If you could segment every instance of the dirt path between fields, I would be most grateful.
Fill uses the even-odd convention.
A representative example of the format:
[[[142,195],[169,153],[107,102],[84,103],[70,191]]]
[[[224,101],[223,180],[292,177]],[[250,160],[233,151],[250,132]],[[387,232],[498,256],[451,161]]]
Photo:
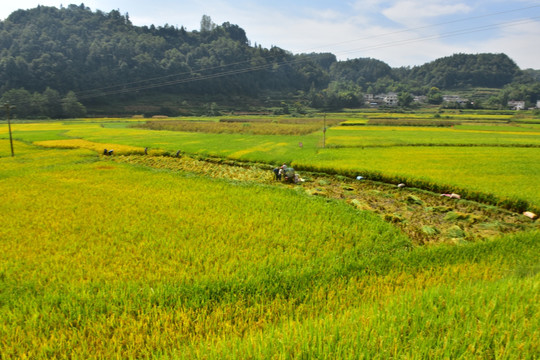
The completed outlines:
[[[290,184],[274,180],[274,175],[268,165],[260,164],[243,164],[223,159],[200,159],[184,155],[179,157],[132,155],[107,157],[113,161],[176,171],[190,172],[210,177],[262,183],[305,191],[310,196],[318,196],[345,201],[361,211],[370,211],[376,213],[386,221],[395,225],[410,236],[415,243],[422,244],[445,242],[457,243],[467,241],[473,241],[490,238],[503,234],[540,228],[540,221],[534,221],[524,215],[510,212],[500,208],[462,199],[455,199],[416,189],[363,180],[358,180],[321,174],[299,173],[305,181],[299,184]]]

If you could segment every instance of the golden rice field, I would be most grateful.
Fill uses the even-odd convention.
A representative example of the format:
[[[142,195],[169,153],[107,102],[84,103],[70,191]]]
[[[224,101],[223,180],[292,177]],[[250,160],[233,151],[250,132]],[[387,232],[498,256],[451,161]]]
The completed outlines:
[[[444,148],[432,147],[405,147],[386,147],[365,149],[345,148],[319,151],[317,164],[307,161],[299,161],[293,164],[300,168],[308,168],[312,170],[329,171],[336,169],[343,173],[363,175],[396,183],[404,182],[412,186],[416,186],[444,193],[449,192],[458,192],[473,199],[483,200],[495,195],[501,201],[511,201],[524,200],[536,209],[540,208],[540,193],[536,179],[540,179],[540,162],[536,161],[540,156],[540,148],[482,147],[448,147]]]
[[[458,245],[416,246],[404,234],[372,213],[357,210],[344,202],[311,196],[302,191],[242,180],[216,179],[191,173],[115,162],[88,149],[44,149],[16,141],[17,156],[13,158],[4,149],[8,142],[0,140],[0,197],[0,355],[2,359],[96,358],[158,358],[163,359],[284,358],[450,358],[513,359],[534,358],[540,353],[539,272],[540,231],[531,231],[480,242],[465,242]]]
[[[318,131],[327,123],[328,126],[336,125],[342,120],[334,118],[326,120],[319,118],[297,119],[288,119],[254,118],[256,119],[232,118],[220,119],[220,122],[212,121],[175,120],[149,121],[143,124],[136,125],[136,127],[153,130],[163,130],[187,132],[194,132],[224,134],[274,135],[306,135]]]
[[[524,123],[505,126],[482,125],[486,118],[480,118],[476,125],[461,125],[453,128],[370,126],[333,126],[326,133],[326,147],[322,148],[322,131],[306,135],[268,135],[228,134],[174,131],[155,131],[130,127],[136,120],[128,119],[123,123],[116,119],[74,121],[65,123],[53,122],[14,124],[14,136],[27,142],[62,141],[58,146],[89,147],[78,142],[88,141],[108,149],[114,147],[116,153],[139,153],[148,147],[151,154],[183,152],[274,164],[286,162],[304,170],[318,170],[355,175],[397,183],[402,182],[440,192],[461,192],[470,194],[475,200],[490,199],[489,203],[509,203],[528,202],[516,208],[540,209],[540,194],[533,179],[540,177],[540,162],[536,161],[540,147],[540,134],[534,124]],[[7,129],[0,126],[0,136],[7,137]]]
[[[405,199],[424,199],[424,206],[399,202],[390,210],[353,206],[376,195],[384,205],[398,199],[397,192],[382,188],[362,189],[362,183],[330,184],[324,180],[312,180],[304,185],[276,186],[262,164],[291,164],[298,168],[324,171],[344,175],[360,174],[413,184],[440,186],[509,199],[540,205],[536,183],[539,176],[537,126],[460,125],[450,129],[387,127],[332,127],[326,134],[326,143],[340,146],[321,148],[321,131],[302,135],[261,135],[155,131],[129,127],[140,120],[94,119],[64,122],[14,123],[15,157],[11,157],[6,129],[0,124],[0,332],[0,359],[40,359],[63,358],[86,359],[270,359],[323,358],[356,359],[535,359],[540,357],[540,233],[537,223],[518,214],[487,207],[486,212],[502,214],[497,221],[475,214],[456,221],[455,227],[500,229],[500,236],[464,237],[457,241],[417,242],[406,230],[413,221],[387,212],[401,211],[426,219],[446,207],[427,202],[427,191]],[[226,166],[239,160],[258,162],[257,167],[245,163],[241,172]],[[466,200],[459,200],[460,209],[473,208]],[[114,149],[114,156],[101,155],[104,149]],[[314,196],[335,190],[334,196]],[[217,156],[209,162],[196,159]],[[502,233],[513,225],[512,235]],[[503,217],[520,219],[512,224]]]

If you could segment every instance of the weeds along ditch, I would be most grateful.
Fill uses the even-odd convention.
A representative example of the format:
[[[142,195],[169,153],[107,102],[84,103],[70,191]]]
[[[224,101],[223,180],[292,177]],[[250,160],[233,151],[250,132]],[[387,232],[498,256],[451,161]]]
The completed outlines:
[[[403,191],[378,184],[313,174],[303,186],[276,184],[267,169],[253,165],[231,166],[228,160],[144,155],[104,156],[87,149],[46,149],[16,142],[21,151],[14,159],[5,151],[0,152],[0,222],[0,355],[1,359],[102,358],[357,358],[360,353],[370,358],[467,357],[520,359],[533,357],[539,352],[539,269],[540,232],[527,226],[483,238],[454,237],[420,243],[372,212],[354,209],[367,204],[376,210],[379,197],[395,203],[395,208],[454,215],[470,222],[473,216],[512,227],[504,216],[516,216],[503,211],[485,208],[486,213],[472,213],[473,205],[463,201],[432,203],[425,193]]]

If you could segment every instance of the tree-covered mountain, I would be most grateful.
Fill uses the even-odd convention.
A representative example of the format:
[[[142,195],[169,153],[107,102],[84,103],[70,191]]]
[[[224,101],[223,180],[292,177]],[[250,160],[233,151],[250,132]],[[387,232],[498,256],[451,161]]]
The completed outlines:
[[[308,87],[314,82],[319,83],[322,74],[320,66],[311,67],[300,61],[293,61],[293,55],[276,47],[269,49],[249,46],[245,31],[236,25],[225,23],[220,26],[210,23],[199,31],[188,32],[183,28],[177,28],[167,25],[163,27],[139,27],[132,25],[127,14],[122,16],[116,9],[107,14],[100,11],[94,12],[83,6],[72,5],[60,9],[42,6],[26,11],[20,10],[13,13],[0,25],[0,91],[22,87],[30,91],[42,91],[48,87],[64,92],[72,90],[78,93],[93,89],[100,90],[112,86],[126,86],[141,82],[138,87],[144,88],[169,83],[183,85],[169,87],[166,91],[183,91],[205,93],[252,93],[260,88],[280,90]],[[210,81],[186,81],[195,77],[212,79]],[[214,77],[224,73],[232,73],[236,76]]]
[[[467,54],[454,54],[454,55],[438,59],[432,62],[419,66],[414,67],[406,73],[405,80],[412,86],[418,86],[437,87],[441,89],[451,89],[471,87],[488,87],[497,88],[502,87],[514,81],[519,76],[523,74],[514,61],[504,54],[479,54],[475,55]]]
[[[329,53],[311,54],[293,54],[276,46],[269,49],[251,45],[243,29],[227,22],[216,26],[208,16],[203,16],[200,30],[192,31],[167,25],[160,27],[134,26],[127,15],[115,10],[109,12],[93,11],[82,4],[59,8],[43,6],[28,10],[18,10],[0,23],[0,94],[3,100],[20,104],[25,98],[28,103],[22,104],[27,116],[38,114],[51,117],[68,116],[83,112],[84,105],[95,108],[104,103],[121,103],[148,96],[203,96],[208,99],[242,96],[268,99],[270,93],[276,99],[287,99],[292,94],[305,94],[304,98],[311,106],[330,108],[362,105],[362,94],[392,91],[413,91],[426,94],[431,87],[450,89],[469,87],[501,87],[520,80],[533,81],[534,71],[522,72],[510,58],[503,54],[454,55],[412,68],[392,68],[382,61],[366,58],[338,61],[335,55]]]

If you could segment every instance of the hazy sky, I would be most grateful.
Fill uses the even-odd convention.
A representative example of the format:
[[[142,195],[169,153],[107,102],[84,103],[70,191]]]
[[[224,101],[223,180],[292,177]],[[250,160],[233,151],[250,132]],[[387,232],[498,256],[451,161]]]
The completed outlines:
[[[429,0],[350,0],[346,1],[306,0],[287,1],[223,0],[88,0],[83,3],[92,10],[110,11],[118,10],[123,14],[128,13],[134,25],[183,26],[188,30],[199,30],[202,15],[209,15],[217,25],[227,22],[238,25],[243,28],[252,44],[260,44],[264,47],[277,46],[294,53],[311,52],[332,52],[341,60],[363,57],[379,59],[394,67],[420,65],[438,58],[458,53],[507,53],[522,69],[529,68],[540,69],[540,0],[533,0]],[[34,8],[37,4],[57,7],[70,5],[56,0],[30,0],[2,1],[0,8],[0,19],[4,20],[14,10]]]

